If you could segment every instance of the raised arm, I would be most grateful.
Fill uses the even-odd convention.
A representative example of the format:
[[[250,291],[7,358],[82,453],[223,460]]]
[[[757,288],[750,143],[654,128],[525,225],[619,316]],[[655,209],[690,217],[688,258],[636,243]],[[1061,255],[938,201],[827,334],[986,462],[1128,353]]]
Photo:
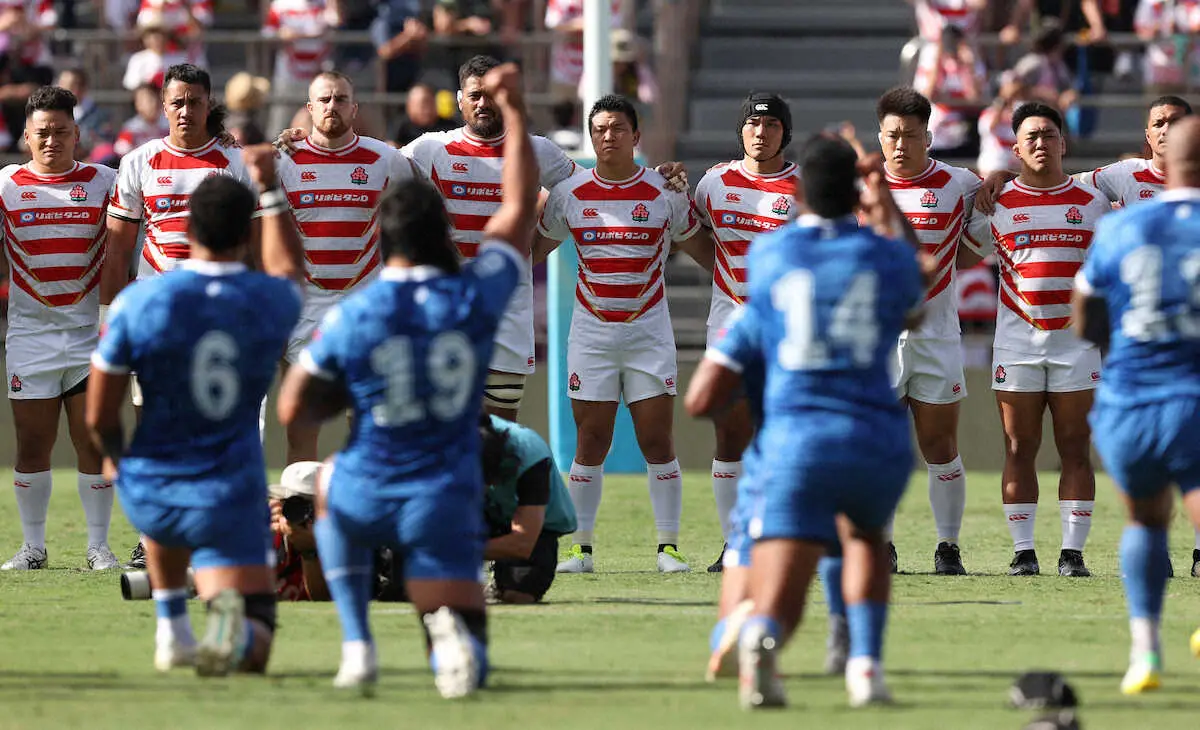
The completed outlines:
[[[516,64],[507,63],[488,71],[482,81],[484,91],[499,105],[506,132],[506,136],[502,174],[502,203],[484,228],[485,239],[497,239],[507,242],[525,256],[530,254],[531,236],[536,217],[538,195],[540,190],[539,169],[528,128],[524,100],[522,94],[522,76]]]
[[[290,279],[298,284],[302,284],[305,277],[304,257],[302,244],[291,215],[285,194],[280,186],[276,171],[276,150],[271,144],[261,144],[243,149],[243,158],[253,181],[259,187],[262,212],[260,233],[261,239],[260,254],[262,271],[271,276]]]

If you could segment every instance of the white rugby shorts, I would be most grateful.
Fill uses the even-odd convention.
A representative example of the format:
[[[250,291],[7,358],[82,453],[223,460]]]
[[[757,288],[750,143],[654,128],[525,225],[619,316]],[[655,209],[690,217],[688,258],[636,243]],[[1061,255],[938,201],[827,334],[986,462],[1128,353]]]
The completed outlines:
[[[95,326],[64,330],[32,332],[8,331],[6,338],[6,363],[10,400],[52,399],[60,397],[83,382],[89,374],[91,355],[97,345],[99,335]]]
[[[992,375],[992,390],[1018,392],[1072,392],[1096,389],[1101,377],[1101,357],[1098,348],[1089,346],[1062,353],[1048,355],[1020,353],[997,347],[993,348]]]
[[[524,272],[518,287],[514,291],[497,329],[489,370],[525,376],[533,372],[535,367],[533,306],[533,289],[528,272]]]
[[[899,339],[890,369],[893,388],[900,399],[909,398],[927,404],[948,404],[960,401],[967,395],[964,373],[961,341],[906,336]]]
[[[677,367],[675,341],[665,306],[661,305],[661,316],[652,312],[631,323],[612,323],[600,321],[593,315],[577,307],[573,316],[567,351],[568,395],[572,400],[618,402],[623,398],[626,404],[662,395],[676,396]]]

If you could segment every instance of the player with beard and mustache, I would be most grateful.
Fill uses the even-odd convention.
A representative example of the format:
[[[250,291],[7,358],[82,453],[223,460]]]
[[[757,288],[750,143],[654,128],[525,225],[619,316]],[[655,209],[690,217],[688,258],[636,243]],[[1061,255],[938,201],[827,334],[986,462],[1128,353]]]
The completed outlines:
[[[471,57],[459,70],[460,93],[459,106],[465,125],[452,131],[426,133],[403,148],[402,152],[441,193],[450,219],[452,237],[465,261],[472,261],[481,242],[484,224],[499,208],[501,200],[501,175],[506,134],[501,112],[482,84],[483,77],[501,62],[487,55]],[[532,265],[528,266],[499,326],[485,393],[484,411],[516,422],[527,376],[534,371],[534,347]],[[576,164],[548,139],[534,135],[532,141],[540,172],[539,183],[548,190],[576,172]],[[668,188],[679,193],[689,188],[682,163],[668,161],[656,169],[667,179]],[[282,132],[276,144],[286,153],[293,154],[306,132],[291,128]],[[710,252],[706,268],[712,269]]]
[[[304,307],[285,354],[286,364],[294,364],[328,309],[335,303],[375,278],[380,266],[377,211],[381,195],[390,186],[414,177],[413,165],[382,140],[358,136],[353,129],[358,110],[351,79],[332,71],[316,75],[310,86],[307,108],[313,119],[312,134],[296,143],[294,154],[282,158],[279,168],[280,180],[300,232],[306,255],[306,293]],[[319,426],[296,423],[287,426],[287,463],[317,460]]]

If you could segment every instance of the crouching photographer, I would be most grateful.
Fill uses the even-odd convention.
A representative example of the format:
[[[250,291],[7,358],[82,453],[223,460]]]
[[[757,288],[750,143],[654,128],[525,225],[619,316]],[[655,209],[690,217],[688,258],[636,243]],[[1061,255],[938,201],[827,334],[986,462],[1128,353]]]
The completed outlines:
[[[284,469],[279,483],[269,486],[269,503],[276,558],[276,594],[280,601],[327,601],[331,600],[318,555],[313,530],[317,476],[321,467],[320,461],[295,462]]]
[[[559,537],[576,531],[576,516],[572,502],[548,446],[536,432],[513,422],[485,414],[480,421],[484,481],[487,485],[486,500],[486,519],[491,536],[485,547],[485,559],[493,562],[488,594],[490,600],[513,604],[530,604],[541,600],[554,581]]]

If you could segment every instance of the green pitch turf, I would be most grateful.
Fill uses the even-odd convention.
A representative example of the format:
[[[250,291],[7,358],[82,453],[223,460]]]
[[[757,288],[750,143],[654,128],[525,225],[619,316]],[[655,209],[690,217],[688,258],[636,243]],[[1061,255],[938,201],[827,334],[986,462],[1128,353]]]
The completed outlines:
[[[1039,667],[1064,671],[1082,696],[1081,719],[1088,730],[1198,728],[1200,713],[1200,664],[1187,654],[1187,638],[1200,621],[1200,580],[1184,576],[1170,583],[1165,632],[1167,672],[1164,690],[1142,699],[1123,698],[1117,689],[1127,655],[1127,626],[1116,559],[1121,519],[1111,485],[1102,478],[1088,558],[1095,578],[1068,580],[1053,575],[1060,533],[1053,475],[1046,475],[1038,532],[1039,555],[1047,575],[1030,580],[1005,577],[1010,545],[997,500],[997,474],[972,473],[963,547],[969,578],[932,577],[932,527],[923,475],[915,478],[896,525],[901,565],[885,658],[898,706],[882,710],[849,711],[841,679],[820,676],[825,624],[823,602],[817,589],[810,617],[784,657],[791,708],[748,717],[737,708],[734,684],[706,685],[702,678],[719,579],[702,571],[720,548],[707,476],[688,475],[681,547],[698,573],[665,577],[654,572],[653,526],[643,478],[608,478],[600,520],[595,575],[564,576],[556,583],[545,606],[498,608],[491,613],[493,671],[489,690],[469,702],[447,703],[437,696],[424,662],[421,631],[407,606],[376,604],[372,617],[384,672],[376,699],[339,694],[329,685],[339,659],[339,632],[332,604],[285,604],[269,677],[201,681],[186,671],[159,677],[151,667],[154,625],[152,602],[122,602],[116,574],[84,573],[84,531],[72,473],[60,470],[49,523],[50,571],[0,574],[0,728],[226,728],[314,730],[328,728],[554,728],[619,730],[766,727],[1015,730],[1033,716],[1006,707],[1006,690],[1017,673]],[[5,558],[19,545],[19,526],[14,502],[0,496],[0,546]],[[1191,532],[1179,519],[1174,536],[1174,566],[1183,575],[1190,569]],[[117,516],[112,544],[122,558],[135,539],[126,522]],[[200,628],[201,607],[193,602],[193,622]]]

